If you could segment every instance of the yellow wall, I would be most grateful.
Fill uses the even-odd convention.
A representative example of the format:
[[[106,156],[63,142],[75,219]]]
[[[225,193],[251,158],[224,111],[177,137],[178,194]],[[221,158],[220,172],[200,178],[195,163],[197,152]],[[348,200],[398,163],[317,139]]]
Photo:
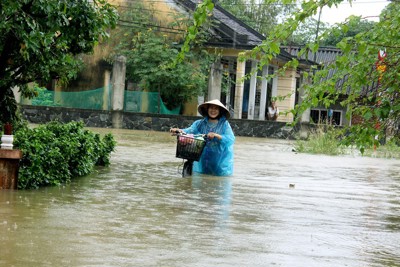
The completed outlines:
[[[296,70],[290,69],[286,70],[284,75],[278,77],[278,81],[277,96],[286,96],[285,100],[277,101],[277,105],[281,114],[288,111],[294,108],[295,99],[296,77]],[[293,122],[293,113],[289,113],[286,115],[280,115],[277,120],[285,122]]]
[[[79,73],[77,79],[69,82],[69,84],[63,87],[62,91],[69,91],[90,90],[100,88],[105,86],[104,82],[106,73],[104,59],[108,57],[113,50],[115,45],[119,42],[116,38],[116,33],[122,29],[117,28],[110,31],[110,39],[107,40],[107,43],[102,43],[94,47],[94,53],[87,55],[83,55],[85,66],[84,70]],[[153,23],[156,25],[160,24],[163,26],[168,26],[168,24],[174,20],[174,16],[178,11],[177,6],[170,1],[160,1],[148,0],[142,2],[146,9],[152,9],[156,11],[155,15],[158,21]],[[113,4],[120,10],[126,10],[126,7],[132,6],[133,1],[129,0],[109,0],[109,3]],[[176,39],[182,38],[184,36],[175,34],[172,36]],[[107,66],[111,70],[112,66]]]
[[[190,102],[184,103],[183,107],[183,111],[182,114],[188,116],[197,116],[197,109],[198,105],[197,98],[193,98]]]

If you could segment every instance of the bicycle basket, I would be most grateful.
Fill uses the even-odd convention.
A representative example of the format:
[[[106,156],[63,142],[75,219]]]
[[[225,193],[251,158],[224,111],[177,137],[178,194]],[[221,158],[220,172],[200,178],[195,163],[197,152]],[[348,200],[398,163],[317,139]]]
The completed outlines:
[[[198,161],[200,158],[202,153],[205,146],[205,141],[206,140],[202,139],[195,138],[191,136],[179,135],[181,136],[177,136],[177,143],[176,156],[177,158],[181,158],[189,160]]]

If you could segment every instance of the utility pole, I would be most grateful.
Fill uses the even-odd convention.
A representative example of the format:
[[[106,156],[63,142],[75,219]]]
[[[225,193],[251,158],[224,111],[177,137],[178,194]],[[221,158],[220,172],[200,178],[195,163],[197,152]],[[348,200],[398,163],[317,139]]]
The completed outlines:
[[[317,24],[316,33],[315,42],[317,41],[319,34],[319,29],[321,16],[322,10],[322,5],[319,10],[319,14]],[[315,63],[316,59],[316,53],[315,51],[313,60]]]

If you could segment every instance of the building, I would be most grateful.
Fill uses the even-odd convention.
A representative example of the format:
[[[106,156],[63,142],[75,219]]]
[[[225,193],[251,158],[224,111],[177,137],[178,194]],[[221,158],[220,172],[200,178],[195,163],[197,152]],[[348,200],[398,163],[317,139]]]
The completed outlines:
[[[264,40],[263,36],[218,5],[215,5],[212,17],[213,23],[209,31],[211,37],[205,44],[209,52],[221,55],[219,61],[214,63],[211,68],[207,96],[201,96],[190,103],[185,103],[185,115],[197,115],[197,105],[207,100],[217,98],[227,105],[234,119],[265,120],[267,107],[273,97],[286,96],[283,100],[278,100],[277,104],[281,113],[277,120],[282,122],[292,122],[294,118],[289,111],[293,109],[298,100],[298,89],[301,82],[298,69],[287,69],[283,75],[276,75],[273,79],[257,78],[278,72],[277,69],[293,58],[291,54],[283,50],[268,66],[264,66],[259,70],[259,60],[255,59],[244,61],[239,60],[239,54],[246,51],[250,51]],[[54,83],[50,86],[56,91],[82,91],[102,87],[107,88],[111,85],[112,67],[103,60],[112,48],[96,47],[94,54],[85,56],[85,62],[87,66],[75,81],[71,81],[67,87],[60,89]],[[155,19],[160,26],[171,21],[171,14],[181,14],[189,16],[196,9],[196,2],[192,0],[162,0],[160,1],[141,1],[144,6],[157,10]],[[120,8],[129,8],[131,1],[112,1]],[[307,69],[307,64],[305,60],[301,66]],[[247,75],[252,74],[250,79],[242,79]],[[222,90],[223,85],[227,86],[227,90]],[[106,108],[110,105],[104,104],[102,108]],[[126,82],[125,87],[130,83]]]

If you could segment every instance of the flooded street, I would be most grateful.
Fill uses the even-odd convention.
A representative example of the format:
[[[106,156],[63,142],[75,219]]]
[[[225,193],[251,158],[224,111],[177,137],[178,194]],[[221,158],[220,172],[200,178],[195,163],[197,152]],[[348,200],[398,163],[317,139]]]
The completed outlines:
[[[235,146],[235,171],[232,177],[216,177],[196,174],[189,178],[182,178],[179,172],[183,161],[175,157],[175,138],[166,133],[122,130],[112,130],[118,142],[117,150],[112,154],[111,167],[97,169],[92,175],[76,179],[66,186],[23,191],[0,191],[0,266],[165,266],[170,267],[247,266],[324,267],[352,266],[400,266],[400,161],[396,160],[350,156],[328,156],[293,153],[290,141],[260,138],[237,138]]]

